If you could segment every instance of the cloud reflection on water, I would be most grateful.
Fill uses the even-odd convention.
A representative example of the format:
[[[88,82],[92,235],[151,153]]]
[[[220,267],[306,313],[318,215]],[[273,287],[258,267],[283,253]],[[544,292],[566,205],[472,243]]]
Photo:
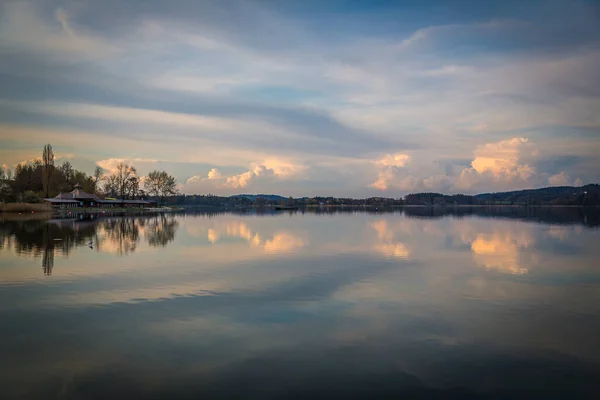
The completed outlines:
[[[108,382],[126,394],[147,387],[157,394],[168,390],[169,382],[176,381],[181,387],[196,388],[193,383],[206,379],[208,393],[223,393],[217,387],[227,387],[249,376],[258,384],[268,382],[285,391],[283,381],[292,380],[299,366],[303,367],[302,379],[357,377],[378,376],[380,386],[401,389],[410,382],[426,390],[443,387],[447,379],[470,390],[490,390],[496,377],[519,383],[534,378],[532,370],[553,384],[562,379],[551,371],[591,373],[600,353],[596,336],[600,310],[600,275],[594,262],[600,255],[597,230],[587,228],[556,238],[548,233],[548,225],[525,221],[448,216],[443,218],[416,218],[398,213],[318,215],[304,214],[256,217],[252,215],[170,216],[165,220],[95,221],[90,224],[65,222],[62,231],[73,245],[65,258],[56,259],[52,277],[39,272],[40,251],[15,253],[15,247],[44,249],[41,227],[27,224],[1,224],[0,277],[0,317],[9,322],[0,337],[6,362],[0,369],[10,393],[22,392],[34,398],[36,389],[56,392],[55,382],[60,382],[68,397],[97,391]],[[150,240],[156,222],[165,231],[160,240]],[[88,237],[98,238],[99,246],[92,251],[87,246]],[[527,274],[514,273],[514,267],[527,269]],[[519,374],[508,373],[502,365],[518,370]]]

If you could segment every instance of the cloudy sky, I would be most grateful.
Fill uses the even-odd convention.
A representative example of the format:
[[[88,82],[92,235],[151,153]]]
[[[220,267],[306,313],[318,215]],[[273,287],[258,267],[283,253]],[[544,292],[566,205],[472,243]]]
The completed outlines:
[[[424,1],[274,1],[55,0],[51,1],[0,1],[0,164],[9,167],[40,156],[44,143],[52,143],[59,163],[65,160],[90,173],[97,164],[109,171],[121,160],[128,160],[142,175],[158,167],[176,176],[184,193],[276,193],[284,195],[386,196],[397,197],[414,191],[475,192],[598,182],[600,178],[600,4],[592,0]]]

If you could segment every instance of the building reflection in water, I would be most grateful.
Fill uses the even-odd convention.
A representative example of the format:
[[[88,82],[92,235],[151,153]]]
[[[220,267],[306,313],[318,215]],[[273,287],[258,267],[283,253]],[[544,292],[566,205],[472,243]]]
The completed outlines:
[[[56,253],[67,258],[77,247],[88,247],[94,251],[115,253],[119,255],[126,255],[135,251],[143,235],[150,247],[166,246],[175,239],[178,223],[174,215],[161,215],[142,217],[109,217],[103,218],[92,215],[77,219],[37,220],[29,220],[3,221],[0,225],[0,251],[14,251],[17,255],[41,258],[43,275],[51,275],[54,267]]]

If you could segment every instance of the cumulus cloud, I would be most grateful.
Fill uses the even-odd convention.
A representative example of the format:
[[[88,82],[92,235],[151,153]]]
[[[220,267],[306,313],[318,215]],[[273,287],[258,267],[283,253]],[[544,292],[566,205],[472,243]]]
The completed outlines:
[[[527,138],[517,137],[510,139],[478,146],[474,151],[474,157],[470,167],[463,169],[455,183],[456,188],[468,190],[478,186],[492,182],[503,188],[511,186],[518,187],[526,186],[531,178],[536,174],[535,168],[522,161],[525,156],[530,156],[536,152],[529,143]]]
[[[552,186],[564,186],[568,185],[571,180],[569,176],[569,175],[564,172],[562,172],[557,174],[553,175],[548,178],[548,183]]]
[[[488,172],[495,177],[513,177],[523,179],[528,179],[534,172],[530,166],[520,164],[519,162],[523,145],[528,142],[528,138],[512,138],[512,139],[486,144],[475,149],[474,153],[475,157],[471,164],[473,169],[480,174]]]
[[[230,193],[238,189],[247,188],[252,187],[254,182],[263,182],[271,180],[275,180],[279,182],[302,179],[305,172],[308,168],[307,166],[276,158],[271,158],[258,162],[252,162],[248,170],[238,174],[228,175],[222,174],[220,170],[216,168],[212,168],[207,175],[195,175],[189,178],[180,188],[183,192],[201,192],[207,190],[223,190]]]
[[[262,178],[274,177],[282,180],[299,178],[301,174],[307,170],[306,166],[275,158],[271,158],[257,163],[253,163],[252,169],[241,174],[232,176],[226,178],[225,186],[236,188],[243,188],[248,186],[252,182],[257,179]]]
[[[572,181],[571,177],[564,171],[553,175],[548,178],[548,182],[550,186],[568,186],[570,185],[581,186],[582,182],[580,178],[573,179]]]
[[[214,168],[212,168],[209,172],[207,178],[213,180],[221,178],[221,173],[218,169]]]
[[[254,180],[260,177],[274,176],[275,174],[273,169],[270,169],[263,165],[255,165],[253,169],[238,175],[231,176],[226,178],[225,185],[226,186],[234,188],[242,188],[246,187]]]
[[[441,163],[428,164],[416,157],[412,158],[405,154],[389,154],[374,162],[378,178],[370,187],[384,191],[394,190],[406,192],[415,191],[439,191],[443,192],[487,190],[495,188],[502,189],[526,187],[539,184],[543,176],[532,166],[530,161],[540,156],[538,150],[527,138],[519,137],[484,144],[475,147],[473,151],[473,158],[468,167],[460,167],[449,168]]]
[[[370,187],[384,191],[394,184],[394,180],[396,176],[398,169],[407,166],[410,160],[410,156],[402,153],[398,153],[394,154],[387,154],[374,162],[374,163],[378,169],[378,179],[374,182],[370,184]]]
[[[191,184],[198,183],[204,181],[212,181],[219,180],[222,176],[220,171],[216,168],[211,168],[213,169],[210,169],[206,177],[201,176],[199,175],[195,175],[186,180],[186,184]]]
[[[410,159],[410,156],[400,153],[395,154],[388,154],[383,157],[377,161],[377,164],[383,167],[403,167],[407,165]]]
[[[159,160],[150,159],[144,158],[111,158],[103,160],[97,161],[96,164],[110,174],[115,173],[119,164],[124,163],[135,167],[140,164],[155,164],[161,161]]]

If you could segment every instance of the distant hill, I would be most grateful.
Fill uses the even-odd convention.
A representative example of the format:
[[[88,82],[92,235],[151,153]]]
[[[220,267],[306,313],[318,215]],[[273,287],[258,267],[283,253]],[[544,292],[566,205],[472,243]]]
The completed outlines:
[[[445,195],[437,193],[420,193],[410,194],[406,196],[404,203],[410,205],[442,205],[446,204],[473,205],[586,205],[600,205],[600,185],[596,184],[591,184],[580,187],[565,186],[557,187],[547,187],[545,188],[493,193],[485,193],[471,196],[459,194],[455,195]]]
[[[241,194],[237,195],[233,195],[229,197],[234,198],[245,198],[253,202],[258,198],[262,198],[266,201],[273,201],[277,202],[281,200],[286,200],[287,198],[279,195],[271,194]]]
[[[374,197],[362,199],[327,197],[302,197],[294,199],[293,203],[297,206],[347,206],[392,207],[407,205],[547,205],[586,206],[600,206],[600,184],[590,184],[580,187],[566,186],[493,193],[486,193],[474,195],[465,195],[461,194],[449,195],[438,193],[412,193],[402,198],[395,198]],[[272,205],[291,202],[287,197],[274,194],[242,194],[225,197],[210,195],[188,195],[180,194],[166,198],[167,205],[233,208],[247,207],[253,205]]]

